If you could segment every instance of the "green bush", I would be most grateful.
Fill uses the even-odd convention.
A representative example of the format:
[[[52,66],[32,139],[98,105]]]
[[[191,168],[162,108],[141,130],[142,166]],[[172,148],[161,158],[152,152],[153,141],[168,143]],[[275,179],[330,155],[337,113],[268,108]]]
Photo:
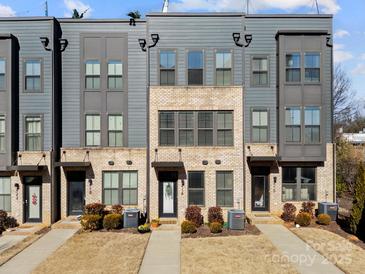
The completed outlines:
[[[314,218],[314,211],[315,203],[314,203],[310,201],[306,201],[308,202],[303,202],[302,204],[302,208],[299,213],[307,213],[312,217],[310,218]]]
[[[365,204],[365,172],[364,163],[360,162],[357,173],[354,189],[354,193],[353,206],[352,208],[349,223],[350,221],[350,228],[352,233],[356,234],[360,229],[361,225],[364,225],[365,220],[365,208],[364,210]]]
[[[285,203],[283,207],[283,212],[281,216],[282,219],[286,222],[293,222],[295,219],[297,208],[291,203]]]
[[[221,208],[219,207],[210,207],[208,211],[208,222],[210,223],[217,222],[222,224],[223,226],[224,222],[223,217],[223,212]]]
[[[186,220],[181,223],[181,232],[184,233],[190,233],[188,234],[195,233],[197,230],[196,225],[192,222],[188,220]]]
[[[120,214],[112,213],[104,216],[103,223],[103,228],[107,229],[108,230],[113,229],[117,229],[121,228],[122,215]]]
[[[6,224],[8,216],[6,211],[2,210],[0,210],[0,234],[7,229],[7,222]]]
[[[105,206],[104,204],[98,203],[91,203],[86,205],[85,204],[84,210],[84,214],[87,215],[98,215],[102,216],[104,212]]]
[[[118,214],[122,215],[123,213],[123,206],[119,204],[114,204],[116,205],[112,205],[112,208],[111,213]]]
[[[146,233],[151,231],[150,229],[150,225],[148,224],[144,224],[139,226],[138,227],[138,231],[141,233]]]
[[[203,217],[201,214],[201,208],[197,206],[189,206],[186,210],[185,215],[185,219],[194,223],[196,227],[202,226],[200,225],[203,224]]]
[[[329,225],[331,221],[331,219],[330,215],[326,214],[319,214],[317,218],[317,223],[323,225]]]
[[[89,230],[91,231],[100,229],[102,220],[102,216],[100,215],[92,214],[82,215],[80,223],[84,231],[85,230]]]
[[[213,223],[209,223],[211,224],[209,225],[211,233],[221,233],[222,231],[222,223],[218,222],[211,222]]]
[[[311,220],[312,218],[310,214],[305,212],[302,212],[298,214],[295,219],[295,223],[300,225],[301,226],[309,226],[311,222]]]

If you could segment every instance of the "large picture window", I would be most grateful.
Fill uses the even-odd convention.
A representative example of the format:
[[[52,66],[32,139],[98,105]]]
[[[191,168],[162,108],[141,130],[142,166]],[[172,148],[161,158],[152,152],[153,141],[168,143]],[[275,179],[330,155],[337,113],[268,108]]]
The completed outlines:
[[[216,54],[216,83],[218,86],[222,86],[231,85],[232,83],[232,54],[231,52],[226,50],[221,50],[223,51],[217,51]]]
[[[123,116],[121,115],[114,114],[108,116],[108,143],[110,147],[119,147],[123,146]]]
[[[175,85],[175,75],[176,59],[176,55],[175,51],[171,50],[161,50],[160,53],[160,85],[171,85],[171,86]]]
[[[171,146],[175,145],[175,113],[173,112],[160,112],[159,115],[159,142],[161,146]]]
[[[285,120],[286,130],[285,134],[286,134],[285,138],[286,142],[300,142],[301,140],[301,111],[300,107],[287,107],[285,111]]]
[[[41,90],[41,61],[39,60],[29,60],[25,61],[25,91],[28,92],[40,92]]]
[[[217,171],[216,174],[217,200],[217,206],[226,207],[232,207],[233,205],[233,172],[231,171]]]
[[[38,151],[42,150],[42,134],[41,117],[39,116],[28,116],[26,117],[25,118],[25,150],[28,151]]]
[[[305,107],[305,143],[309,144],[318,143],[320,142],[320,108],[318,107]]]
[[[283,175],[282,190],[282,201],[301,201],[316,200],[316,167],[283,167],[282,170]]]
[[[267,57],[253,57],[252,62],[252,77],[253,77],[252,81],[252,85],[255,86],[267,86],[268,84],[268,61]]]
[[[189,205],[193,205],[204,206],[205,201],[204,198],[204,172],[200,171],[190,171],[192,172],[188,172],[188,203]]]
[[[188,54],[188,85],[203,85],[203,68],[204,64],[203,57],[203,51],[199,50],[195,50],[193,51],[189,51]]]
[[[193,146],[194,144],[194,112],[180,112],[178,113],[179,119],[179,145],[184,146]]]
[[[91,89],[89,90],[96,89],[100,89],[100,62],[96,60],[90,60],[85,62],[85,85],[86,89]]]
[[[87,115],[86,116],[86,128],[85,126],[86,143],[85,141],[86,146],[100,146],[101,139],[101,135],[100,133],[101,129],[100,120],[100,115],[96,114],[89,114]]]
[[[320,53],[305,53],[305,81],[308,82],[312,82],[316,83],[320,82]]]
[[[103,203],[107,205],[121,204],[126,205],[138,205],[138,175],[136,171],[119,171],[117,172],[103,172]]]
[[[252,142],[257,143],[266,143],[268,140],[268,111],[265,109],[254,109],[252,112]]]
[[[5,210],[3,211],[10,212],[11,210],[11,182],[10,177],[0,177],[0,210]]]
[[[300,53],[292,53],[290,54],[286,54],[286,82],[300,82],[301,80],[301,57]]]
[[[0,115],[0,153],[4,153],[6,150],[5,133],[6,135],[6,122],[5,117],[4,115]]]
[[[108,89],[113,90],[122,90],[123,88],[123,65],[121,61],[109,61],[108,64]]]
[[[221,111],[223,112],[217,112],[217,145],[220,146],[232,146],[233,144],[233,115],[231,111],[226,111],[228,112]]]

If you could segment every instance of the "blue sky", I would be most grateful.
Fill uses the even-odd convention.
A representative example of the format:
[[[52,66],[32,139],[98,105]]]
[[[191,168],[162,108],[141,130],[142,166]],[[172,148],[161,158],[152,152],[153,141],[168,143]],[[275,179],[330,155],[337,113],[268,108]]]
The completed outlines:
[[[335,31],[334,45],[335,62],[341,64],[349,76],[352,80],[352,88],[356,93],[357,98],[365,102],[365,0],[318,0],[320,11],[323,13],[330,13],[334,14],[334,33]],[[48,0],[49,15],[59,17],[70,17],[72,8],[76,8],[81,11],[88,9],[86,16],[92,18],[125,18],[128,11],[135,10],[139,10],[143,15],[152,11],[160,11],[164,0],[80,0]],[[256,13],[311,13],[315,12],[314,0],[250,0],[250,11]],[[169,11],[245,11],[245,0],[170,0]],[[44,0],[14,0],[0,1],[0,16],[40,16],[44,15]]]

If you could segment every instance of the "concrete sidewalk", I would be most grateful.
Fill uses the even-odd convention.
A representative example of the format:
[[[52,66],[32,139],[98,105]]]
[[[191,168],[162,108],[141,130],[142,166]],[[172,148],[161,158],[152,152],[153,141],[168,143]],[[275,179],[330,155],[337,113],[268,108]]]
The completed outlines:
[[[0,238],[0,253],[15,245],[27,237],[26,235],[2,235]]]
[[[28,274],[50,255],[53,252],[59,247],[77,231],[77,229],[52,229],[52,230],[28,247],[0,267],[0,274]]]
[[[282,252],[284,258],[288,259],[298,271],[299,273],[304,274],[322,274],[326,273],[337,274],[344,273],[320,254],[282,225],[270,224],[256,224],[257,228]]]
[[[139,273],[142,274],[180,274],[180,249],[181,235],[179,226],[175,225],[163,225],[157,230],[153,230],[145,253]]]

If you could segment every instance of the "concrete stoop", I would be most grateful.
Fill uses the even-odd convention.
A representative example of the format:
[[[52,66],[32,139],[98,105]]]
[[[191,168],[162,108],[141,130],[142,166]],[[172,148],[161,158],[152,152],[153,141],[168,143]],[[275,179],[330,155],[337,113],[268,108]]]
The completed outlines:
[[[275,215],[268,213],[248,213],[246,216],[248,223],[255,225],[256,224],[284,224],[284,221],[279,217]]]
[[[159,221],[160,219],[160,224],[178,224],[178,219],[176,218],[160,218]]]

